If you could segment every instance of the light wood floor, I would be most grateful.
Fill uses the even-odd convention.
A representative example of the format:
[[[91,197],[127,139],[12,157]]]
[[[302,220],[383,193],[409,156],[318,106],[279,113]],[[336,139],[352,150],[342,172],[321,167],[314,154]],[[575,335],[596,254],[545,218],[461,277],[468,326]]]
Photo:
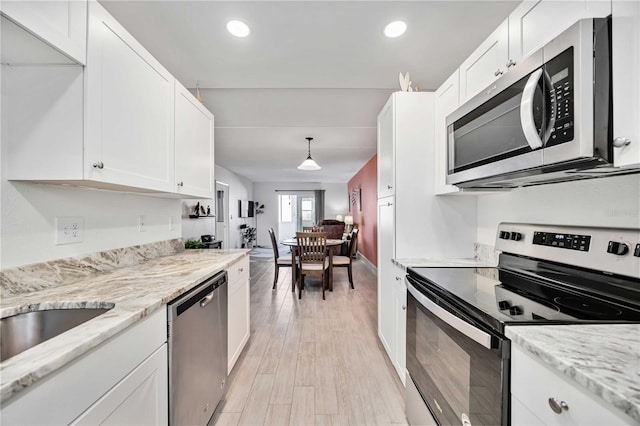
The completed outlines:
[[[259,259],[251,262],[251,338],[230,375],[230,386],[214,420],[216,425],[375,425],[405,424],[403,387],[377,337],[377,311],[376,278],[361,262],[354,262],[354,291],[349,288],[346,268],[337,268],[334,273],[334,291],[327,293],[323,302],[318,277],[307,278],[301,301],[291,290],[291,273],[289,268],[281,268],[277,291],[272,291],[273,273],[273,259]]]

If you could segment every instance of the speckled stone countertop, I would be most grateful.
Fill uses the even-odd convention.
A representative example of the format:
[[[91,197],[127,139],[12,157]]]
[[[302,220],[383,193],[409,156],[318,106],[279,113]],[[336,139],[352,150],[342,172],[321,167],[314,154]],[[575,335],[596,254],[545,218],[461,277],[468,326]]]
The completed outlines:
[[[5,291],[0,302],[0,314],[2,318],[23,312],[57,308],[107,307],[114,303],[113,309],[66,332],[0,363],[0,401],[4,401],[85,353],[141,319],[158,310],[165,304],[248,254],[248,250],[185,250],[173,253],[163,252],[141,257],[136,261],[116,262],[127,266],[102,269],[91,265],[92,273],[78,273],[71,267],[71,273],[62,274],[70,280],[58,279],[55,285],[34,287],[28,282],[45,282],[47,271],[60,267],[52,265],[56,262],[47,262],[44,268],[36,266],[23,267],[26,290],[22,292],[16,292],[17,275],[15,270],[2,275],[3,284],[7,284],[11,291]],[[155,250],[156,246],[145,249]]]
[[[507,327],[506,334],[514,343],[603,400],[613,405],[636,421],[640,423],[640,324],[615,324],[611,325],[560,325],[538,326],[519,326]]]

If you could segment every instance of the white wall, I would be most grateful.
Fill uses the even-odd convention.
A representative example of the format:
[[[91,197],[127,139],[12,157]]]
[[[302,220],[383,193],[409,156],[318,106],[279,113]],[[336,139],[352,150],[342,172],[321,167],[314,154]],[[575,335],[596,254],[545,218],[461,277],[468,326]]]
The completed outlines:
[[[518,222],[531,223],[640,228],[640,174],[570,182],[518,189],[511,192],[478,197],[478,229],[477,238],[479,243],[494,245],[497,226],[500,222]]]
[[[258,244],[265,247],[271,247],[268,231],[269,227],[277,231],[278,227],[278,194],[275,190],[310,190],[325,189],[325,218],[334,218],[338,214],[346,215],[349,209],[347,187],[347,183],[315,183],[311,182],[301,183],[279,182],[281,183],[267,182],[257,182],[253,184],[253,199],[258,202],[265,205],[264,213],[257,216],[258,238]]]
[[[180,238],[180,201],[133,194],[53,185],[8,181],[3,176],[1,186],[1,221],[0,225],[1,253],[0,266],[3,268],[86,254],[99,251],[176,238]],[[84,220],[84,238],[82,243],[62,245],[55,245],[55,220],[56,216],[81,216]],[[138,215],[145,215],[145,232],[138,232]]]

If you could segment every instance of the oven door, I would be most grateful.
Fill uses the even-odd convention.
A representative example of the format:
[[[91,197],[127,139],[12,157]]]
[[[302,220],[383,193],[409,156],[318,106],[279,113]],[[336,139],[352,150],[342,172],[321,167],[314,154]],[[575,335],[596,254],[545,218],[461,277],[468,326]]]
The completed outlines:
[[[407,343],[406,364],[411,379],[434,418],[439,425],[509,425],[508,397],[509,363],[509,341],[500,335],[484,330],[470,318],[411,277],[407,276]]]

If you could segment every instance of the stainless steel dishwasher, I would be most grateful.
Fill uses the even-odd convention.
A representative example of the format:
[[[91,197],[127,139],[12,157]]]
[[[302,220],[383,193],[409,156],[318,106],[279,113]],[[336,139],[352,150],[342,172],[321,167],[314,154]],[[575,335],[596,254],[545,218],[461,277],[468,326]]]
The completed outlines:
[[[227,370],[227,274],[224,270],[168,304],[169,389],[169,417],[171,425],[206,425],[226,391]]]

